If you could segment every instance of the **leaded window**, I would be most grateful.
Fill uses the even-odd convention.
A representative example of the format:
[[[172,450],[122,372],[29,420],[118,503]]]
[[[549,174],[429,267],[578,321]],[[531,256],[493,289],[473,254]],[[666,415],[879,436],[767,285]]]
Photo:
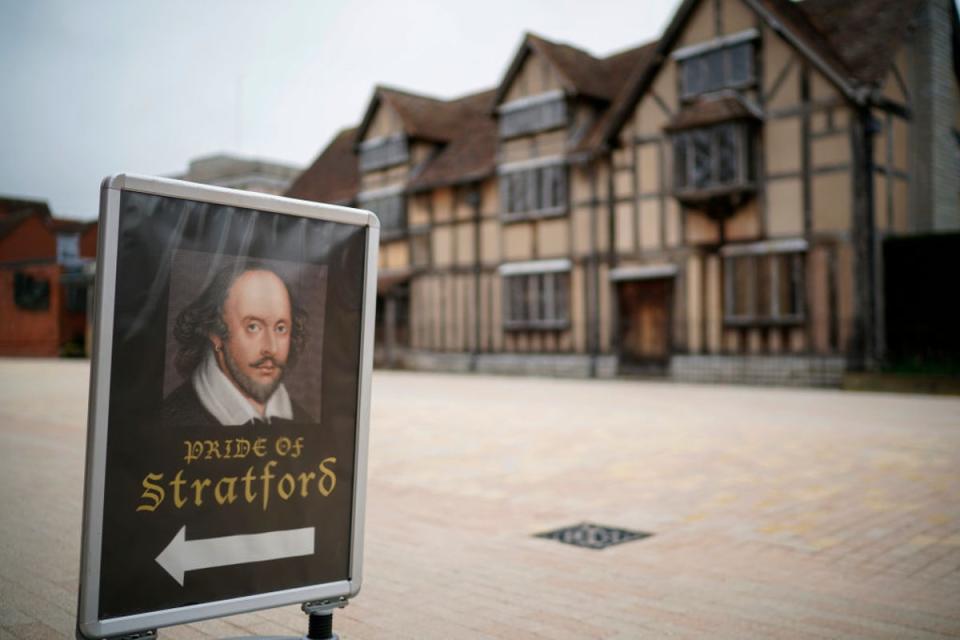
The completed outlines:
[[[569,325],[569,271],[541,273],[529,273],[504,276],[505,296],[505,309],[504,320],[505,328],[514,330],[523,329],[541,330],[562,329]]]
[[[748,124],[741,122],[728,122],[721,124],[678,132],[673,135],[674,159],[674,189],[677,193],[713,190],[750,184],[754,180]]]
[[[567,172],[564,164],[553,164],[545,166],[510,171],[501,173],[500,178],[501,199],[504,216],[509,217],[521,217],[564,213],[567,208]]]
[[[406,216],[405,195],[400,193],[390,195],[368,198],[360,197],[359,202],[360,207],[374,212],[380,221],[382,233],[403,231],[406,227]]]
[[[406,137],[401,134],[390,136],[381,137],[361,142],[359,155],[360,167],[362,171],[371,171],[407,162],[409,158],[409,151]]]
[[[725,319],[727,324],[740,325],[786,324],[803,322],[804,316],[803,300],[804,266],[804,253],[799,252],[783,253],[762,253],[730,256],[726,257],[725,300]]]
[[[714,48],[685,58],[679,62],[683,98],[690,98],[706,93],[723,89],[743,87],[754,83],[753,42],[747,41]]]
[[[499,132],[501,138],[506,138],[543,131],[564,126],[568,123],[568,112],[566,100],[562,94],[544,99],[522,102],[512,105],[508,103],[500,107],[499,122]]]

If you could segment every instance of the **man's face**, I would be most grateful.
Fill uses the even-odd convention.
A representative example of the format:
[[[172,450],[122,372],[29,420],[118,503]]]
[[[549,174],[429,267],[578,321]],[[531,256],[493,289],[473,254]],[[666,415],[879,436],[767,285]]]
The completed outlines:
[[[261,404],[265,403],[280,384],[289,354],[291,329],[291,303],[284,283],[272,272],[259,270],[245,272],[231,286],[224,304],[223,319],[228,331],[228,337],[221,342],[213,336],[214,344],[223,346],[217,358],[221,368],[245,395]]]

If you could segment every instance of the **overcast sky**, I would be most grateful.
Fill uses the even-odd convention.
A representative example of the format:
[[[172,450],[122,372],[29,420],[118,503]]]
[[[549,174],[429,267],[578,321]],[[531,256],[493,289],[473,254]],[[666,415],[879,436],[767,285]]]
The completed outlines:
[[[307,166],[338,130],[359,121],[375,84],[385,84],[446,98],[497,85],[526,30],[575,45],[602,56],[657,38],[674,11],[676,2],[552,0],[420,1],[264,0],[144,1],[0,0],[0,194],[48,200],[56,216],[89,219],[97,215],[99,181],[107,175],[124,171],[166,176],[187,170],[189,159],[222,151]]]

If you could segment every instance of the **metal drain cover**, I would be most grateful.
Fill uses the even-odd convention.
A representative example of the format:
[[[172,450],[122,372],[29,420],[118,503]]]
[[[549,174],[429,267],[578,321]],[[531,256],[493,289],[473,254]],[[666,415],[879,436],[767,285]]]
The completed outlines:
[[[579,524],[547,532],[536,534],[535,537],[550,539],[576,546],[599,550],[611,546],[634,540],[639,540],[651,537],[653,533],[634,531],[584,522]]]

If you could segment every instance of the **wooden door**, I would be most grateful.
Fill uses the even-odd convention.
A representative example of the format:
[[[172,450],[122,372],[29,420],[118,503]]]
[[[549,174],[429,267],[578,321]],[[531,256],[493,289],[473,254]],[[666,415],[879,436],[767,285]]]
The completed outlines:
[[[618,284],[618,294],[620,329],[620,354],[622,359],[629,362],[654,362],[665,363],[669,356],[670,332],[670,306],[673,280],[667,279],[625,281]]]

